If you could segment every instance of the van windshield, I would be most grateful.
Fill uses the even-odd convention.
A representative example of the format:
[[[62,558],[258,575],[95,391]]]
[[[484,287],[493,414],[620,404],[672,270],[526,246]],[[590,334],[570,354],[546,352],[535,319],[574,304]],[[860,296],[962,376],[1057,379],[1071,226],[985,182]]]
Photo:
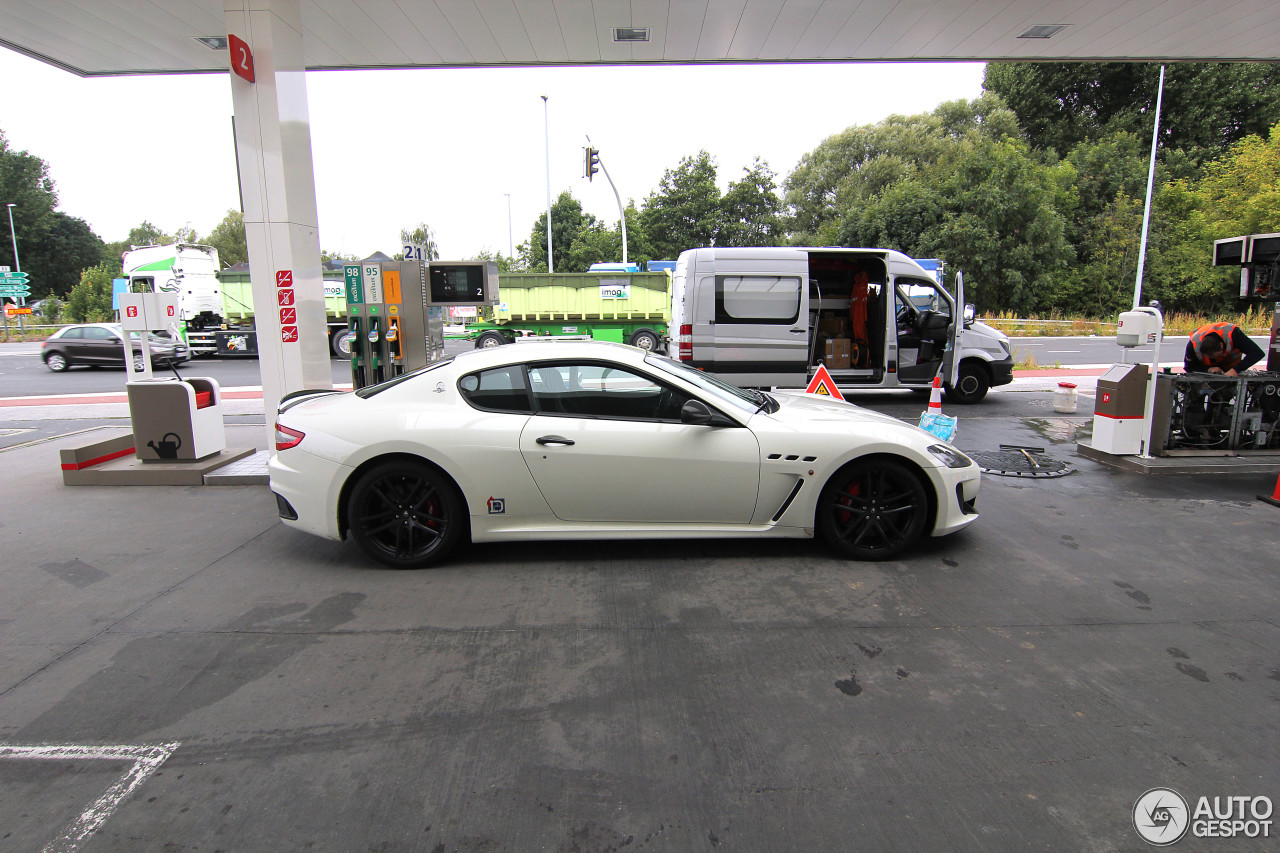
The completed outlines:
[[[758,395],[723,381],[702,371],[666,357],[650,354],[645,357],[646,363],[665,372],[679,377],[691,383],[720,400],[745,412],[754,413],[760,409],[761,400]]]

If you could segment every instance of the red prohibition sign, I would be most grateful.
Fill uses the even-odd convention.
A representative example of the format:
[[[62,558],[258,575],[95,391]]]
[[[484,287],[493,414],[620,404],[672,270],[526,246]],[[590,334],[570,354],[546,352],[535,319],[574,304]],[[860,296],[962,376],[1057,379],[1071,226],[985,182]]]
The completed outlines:
[[[284,308],[280,308],[280,322],[282,326],[296,324],[296,309],[291,307],[286,307]]]
[[[292,270],[281,270],[276,272],[276,283],[278,288],[289,288],[293,286],[292,274]]]
[[[277,292],[279,306],[290,306],[294,305],[294,291],[291,289],[282,289]]]
[[[293,343],[298,341],[298,331],[297,326],[290,325],[281,327],[281,335],[283,343]]]

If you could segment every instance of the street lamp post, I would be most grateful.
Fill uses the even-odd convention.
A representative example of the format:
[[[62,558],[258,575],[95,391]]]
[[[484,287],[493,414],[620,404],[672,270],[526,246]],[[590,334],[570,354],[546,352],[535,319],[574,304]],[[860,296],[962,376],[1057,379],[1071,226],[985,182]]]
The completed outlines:
[[[508,213],[509,258],[514,258],[512,227],[511,198],[511,193],[505,193],[507,201]]]
[[[552,248],[552,215],[549,140],[549,123],[547,102],[548,96],[543,95],[544,107],[544,131],[546,154],[546,189],[547,211],[547,257],[548,274],[553,273]]]

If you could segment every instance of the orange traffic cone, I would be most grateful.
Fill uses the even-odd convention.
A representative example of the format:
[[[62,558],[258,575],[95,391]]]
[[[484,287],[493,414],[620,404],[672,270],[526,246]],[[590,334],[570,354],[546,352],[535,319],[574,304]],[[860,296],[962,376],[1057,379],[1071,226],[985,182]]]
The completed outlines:
[[[940,376],[935,376],[933,380],[929,404],[929,410],[937,414],[941,414],[941,405],[942,385]]]
[[[1274,506],[1280,507],[1280,476],[1278,476],[1276,485],[1272,496],[1268,497],[1264,495],[1257,495],[1258,499]]]

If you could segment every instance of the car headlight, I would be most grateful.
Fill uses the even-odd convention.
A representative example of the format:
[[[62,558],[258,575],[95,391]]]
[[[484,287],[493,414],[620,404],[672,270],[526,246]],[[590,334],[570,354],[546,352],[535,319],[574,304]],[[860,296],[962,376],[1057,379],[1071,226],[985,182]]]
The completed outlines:
[[[974,464],[970,458],[954,448],[944,444],[934,444],[926,449],[936,458],[948,467],[957,469],[968,467]]]

